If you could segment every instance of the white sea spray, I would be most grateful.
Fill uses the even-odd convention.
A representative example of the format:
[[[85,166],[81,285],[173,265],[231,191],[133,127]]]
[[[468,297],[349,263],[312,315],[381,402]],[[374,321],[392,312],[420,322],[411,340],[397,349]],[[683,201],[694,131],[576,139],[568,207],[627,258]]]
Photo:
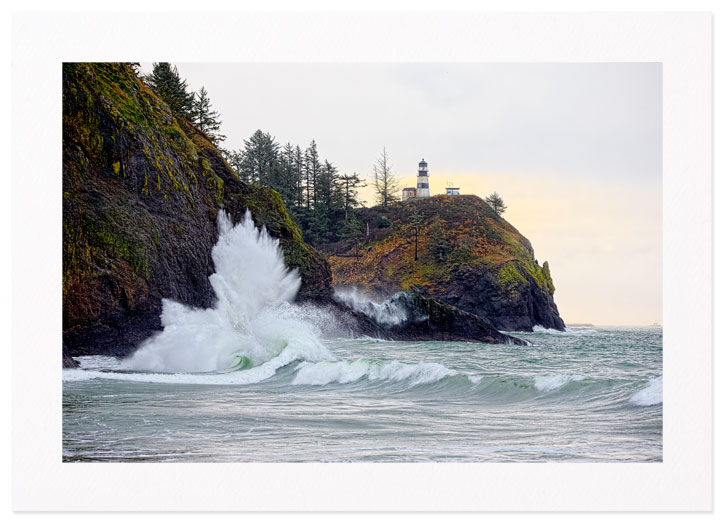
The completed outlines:
[[[168,299],[163,299],[161,319],[163,331],[145,341],[124,364],[131,370],[158,372],[205,372],[226,370],[241,362],[248,362],[255,367],[262,365],[271,369],[261,376],[274,375],[274,367],[282,366],[296,359],[319,360],[334,360],[335,358],[320,341],[318,328],[304,318],[308,315],[292,304],[301,284],[298,272],[286,268],[278,240],[269,236],[265,229],[257,230],[248,210],[240,224],[234,225],[229,215],[221,209],[217,218],[219,238],[211,253],[216,272],[208,278],[217,297],[214,306],[206,309],[193,308]]]

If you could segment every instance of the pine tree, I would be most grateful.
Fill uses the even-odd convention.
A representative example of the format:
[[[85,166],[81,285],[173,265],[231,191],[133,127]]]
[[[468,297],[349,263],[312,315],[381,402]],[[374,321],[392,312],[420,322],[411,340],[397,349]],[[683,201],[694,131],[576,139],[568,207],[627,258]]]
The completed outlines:
[[[241,171],[240,175],[244,180],[254,184],[266,186],[270,186],[273,181],[274,171],[277,167],[279,147],[274,138],[270,134],[257,130],[249,139],[244,141],[245,145],[241,167]]]
[[[373,174],[374,186],[377,196],[378,203],[385,208],[398,200],[399,184],[397,180],[393,175],[392,170],[392,166],[385,148],[383,150],[379,158],[373,166]]]
[[[304,158],[301,148],[298,144],[295,148],[294,153],[293,169],[294,171],[296,188],[295,193],[296,207],[300,210],[303,206],[304,201],[303,180]]]
[[[505,205],[503,200],[496,191],[491,194],[485,198],[485,202],[489,204],[493,210],[496,215],[500,217],[506,210],[507,206]]]
[[[342,210],[342,202],[339,191],[337,168],[326,159],[321,163],[319,171],[315,178],[314,191],[314,204],[311,227],[311,235],[316,243],[329,241],[331,232],[331,227],[336,218],[336,214]]]
[[[152,72],[143,79],[157,96],[158,96],[168,104],[173,112],[189,120],[193,120],[193,107],[195,98],[194,94],[188,92],[186,80],[181,78],[176,67],[166,62],[154,63]]]
[[[345,215],[345,219],[347,219],[349,214],[352,209],[358,207],[362,204],[358,197],[359,193],[358,189],[366,186],[366,184],[357,173],[353,172],[352,175],[345,174],[340,177],[340,187]]]
[[[293,209],[296,205],[297,180],[296,179],[297,175],[295,165],[295,150],[290,142],[285,144],[279,157],[279,168],[276,173],[277,175],[273,185],[274,189],[279,192],[288,210]]]
[[[225,157],[230,166],[231,166],[240,178],[246,182],[250,182],[243,177],[244,163],[244,154],[243,150],[232,150],[225,153]]]
[[[219,131],[222,122],[218,112],[212,109],[210,100],[207,91],[203,85],[194,99],[192,110],[192,121],[202,132],[206,134],[214,145],[217,146],[227,138],[223,135]]]
[[[313,210],[317,204],[317,179],[320,173],[321,167],[316,143],[313,139],[310,145],[305,152],[304,161],[304,176],[306,207],[308,210]]]

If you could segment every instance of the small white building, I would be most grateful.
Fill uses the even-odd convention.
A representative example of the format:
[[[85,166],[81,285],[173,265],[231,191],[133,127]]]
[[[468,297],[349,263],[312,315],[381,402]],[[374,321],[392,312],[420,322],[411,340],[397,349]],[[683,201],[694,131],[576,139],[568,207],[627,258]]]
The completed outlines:
[[[456,196],[460,195],[460,187],[446,187],[446,195],[451,196]]]
[[[402,189],[402,200],[405,200],[416,197],[416,188],[414,187],[407,187]]]

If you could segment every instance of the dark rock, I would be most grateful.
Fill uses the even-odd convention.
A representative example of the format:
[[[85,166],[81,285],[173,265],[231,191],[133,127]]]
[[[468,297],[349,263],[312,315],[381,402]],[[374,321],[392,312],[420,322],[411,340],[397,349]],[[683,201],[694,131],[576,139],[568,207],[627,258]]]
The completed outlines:
[[[77,360],[73,359],[69,354],[67,346],[63,343],[62,364],[62,368],[79,368],[80,364]]]
[[[475,266],[461,270],[454,271],[446,287],[433,287],[428,293],[433,297],[467,311],[488,319],[498,330],[511,331],[531,331],[536,325],[564,331],[565,327],[563,320],[559,316],[558,309],[551,294],[541,287],[515,260],[510,264],[511,270],[519,276],[515,281],[502,286],[498,277],[500,269],[491,270],[487,265]]]
[[[492,344],[528,345],[526,341],[499,332],[485,319],[442,302],[426,297],[414,292],[399,292],[389,299],[389,304],[406,312],[406,320],[398,324],[384,324],[362,313],[353,310],[341,302],[337,302],[338,316],[343,319],[346,314],[356,335],[365,335],[378,338],[405,341],[432,340],[474,342]]]

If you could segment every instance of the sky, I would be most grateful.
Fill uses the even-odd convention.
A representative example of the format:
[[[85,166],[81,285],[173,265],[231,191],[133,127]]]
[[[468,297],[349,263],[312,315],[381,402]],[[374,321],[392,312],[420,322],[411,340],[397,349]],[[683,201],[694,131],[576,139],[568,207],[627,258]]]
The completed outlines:
[[[287,142],[305,147],[314,138],[321,156],[329,160],[343,173],[356,172],[370,179],[374,163],[385,146],[402,186],[414,186],[418,162],[424,157],[429,164],[431,194],[443,193],[448,182],[461,188],[461,193],[485,196],[496,190],[508,206],[504,217],[532,242],[539,262],[548,261],[556,289],[554,298],[564,322],[604,325],[648,325],[662,320],[662,71],[659,63],[514,63],[415,63],[255,63],[225,64],[177,63],[179,72],[192,89],[207,88],[214,108],[221,114],[226,149],[243,149],[243,140],[259,129],[271,133],[281,145]],[[371,187],[362,192],[370,204],[374,201]],[[144,63],[141,70],[148,72],[152,65]]]

